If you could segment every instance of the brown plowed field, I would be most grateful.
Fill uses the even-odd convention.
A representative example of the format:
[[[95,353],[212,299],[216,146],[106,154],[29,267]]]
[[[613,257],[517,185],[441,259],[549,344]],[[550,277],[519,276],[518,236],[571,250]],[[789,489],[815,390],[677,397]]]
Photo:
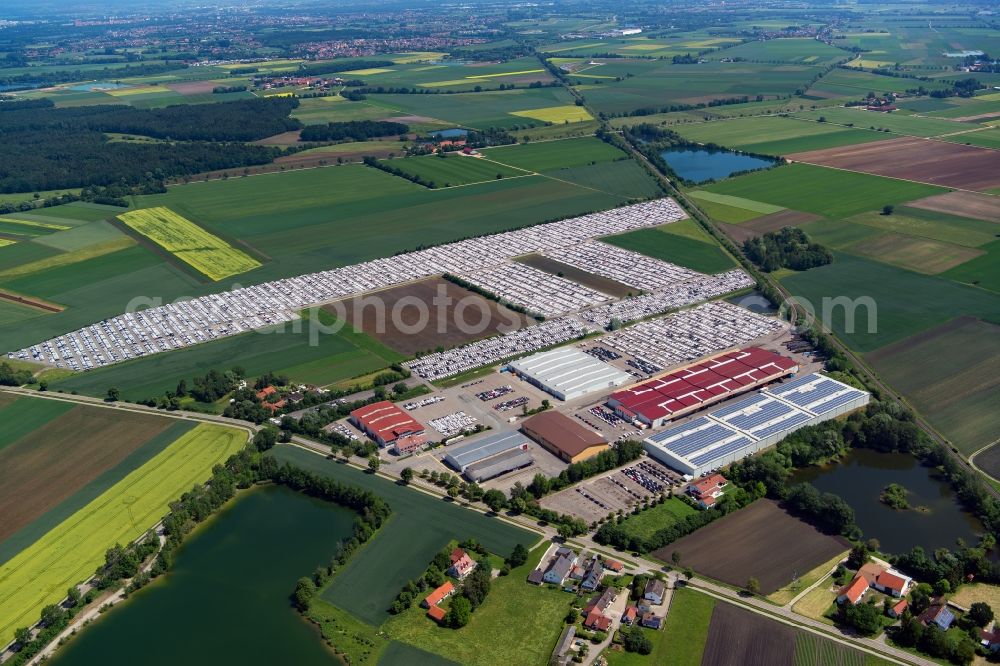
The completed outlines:
[[[164,417],[96,407],[77,406],[0,450],[0,542],[36,519],[121,462],[131,453],[172,424],[172,420]]]
[[[212,93],[214,89],[222,84],[209,80],[196,81],[173,83],[167,84],[166,87],[174,91],[184,95],[191,95]]]
[[[969,192],[960,192],[956,191],[929,197],[908,203],[906,206],[1000,223],[1000,197]]]
[[[797,630],[792,627],[728,603],[717,603],[713,611],[705,650],[700,666],[765,666],[788,665],[795,663]]]
[[[433,278],[334,303],[324,308],[340,317],[344,316],[354,328],[362,331],[402,354],[409,355],[433,350],[440,346],[449,348],[494,335],[501,331],[511,331],[525,326],[529,322],[526,317],[441,278]],[[449,303],[438,306],[434,301],[442,294]]]
[[[783,210],[741,223],[739,226],[754,232],[757,236],[779,230],[785,227],[793,227],[820,219],[819,215],[793,210]]]
[[[790,160],[944,186],[976,190],[983,190],[1000,186],[1000,151],[912,137],[895,139],[793,154],[788,156]]]
[[[759,500],[746,508],[728,515],[651,554],[659,560],[670,561],[673,552],[680,552],[682,566],[689,566],[698,573],[741,588],[751,576],[758,579],[762,594],[770,594],[791,581],[795,573],[802,575],[851,547],[845,539],[824,534],[808,524],[790,515],[770,500]]]

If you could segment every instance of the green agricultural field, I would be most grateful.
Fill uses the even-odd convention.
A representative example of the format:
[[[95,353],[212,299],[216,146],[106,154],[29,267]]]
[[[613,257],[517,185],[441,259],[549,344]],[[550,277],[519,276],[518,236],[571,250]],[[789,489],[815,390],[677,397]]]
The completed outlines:
[[[890,233],[885,233],[876,237],[868,238],[844,249],[849,252],[922,273],[937,275],[983,255],[981,250],[913,236]]]
[[[628,516],[619,526],[630,536],[646,539],[652,537],[655,532],[697,512],[698,511],[679,498],[671,497],[665,502],[635,515]]]
[[[709,237],[700,230],[692,220],[686,220],[652,229],[642,229],[602,239],[614,245],[705,273],[719,273],[736,267],[734,261]]]
[[[590,70],[586,74],[627,77],[620,81],[610,80],[581,90],[587,101],[600,113],[622,113],[638,109],[657,109],[676,104],[698,104],[717,99],[747,98],[752,100],[759,95],[766,99],[790,95],[808,83],[822,68],[809,64],[787,64],[776,67],[770,64],[745,62],[732,63],[710,62],[694,65],[675,65],[668,61],[627,60],[620,59]],[[570,74],[569,80],[578,86],[591,83],[590,79],[576,79]]]
[[[707,58],[711,60],[718,60],[722,58],[743,58],[753,61],[796,63],[816,65],[825,65],[850,58],[850,54],[842,50],[811,38],[785,38],[749,42],[709,54]]]
[[[972,285],[995,292],[1000,294],[1000,239],[980,248],[985,254],[955,267],[942,274],[943,276],[961,283]]]
[[[524,88],[502,91],[485,91],[478,93],[460,93],[445,95],[382,94],[369,96],[368,103],[382,108],[382,117],[393,116],[413,116],[434,119],[459,126],[483,129],[491,127],[508,128],[542,125],[543,121],[512,114],[541,109],[558,108],[573,104],[573,97],[561,87],[528,89]]]
[[[760,116],[744,118],[734,118],[697,124],[680,125],[673,129],[685,138],[698,143],[712,143],[756,153],[774,155],[784,155],[796,152],[822,149],[879,140],[886,137],[874,132],[850,129],[831,124],[812,122],[778,116]]]
[[[370,373],[402,360],[402,356],[363,333],[356,332],[348,326],[331,334],[326,327],[333,324],[332,317],[320,309],[318,326],[307,320],[297,331],[293,324],[278,326],[151,356],[71,376],[53,383],[53,388],[102,397],[111,385],[119,388],[124,398],[134,400],[155,397],[175,388],[180,379],[187,379],[189,383],[194,375],[201,375],[213,368],[222,370],[237,365],[243,367],[250,377],[272,371],[287,375],[294,381],[324,385]]]
[[[706,644],[713,611],[717,602],[713,597],[682,587],[673,591],[670,609],[664,624],[662,643],[668,648],[666,658],[660,663],[664,666],[701,666],[702,659]]]
[[[763,215],[779,212],[786,209],[781,207],[740,197],[719,194],[702,190],[694,190],[688,195],[697,200],[700,208],[714,219],[731,224],[737,224],[761,217]]]
[[[822,117],[826,121],[818,124],[853,127],[862,130],[886,130],[895,134],[923,137],[933,137],[969,129],[966,125],[952,121],[912,115],[902,115],[898,113],[883,113],[866,111],[862,107],[854,108],[833,107],[820,110],[802,112],[793,114],[795,117],[816,122]],[[885,139],[884,133],[874,135],[875,139]]]
[[[633,160],[622,160],[613,162],[606,162],[590,165],[566,168],[548,172],[542,175],[564,181],[589,189],[632,198],[651,198],[663,195],[658,184],[643,167]]]
[[[940,138],[950,142],[995,149],[1000,149],[1000,128],[995,127],[988,129],[971,131]]]
[[[430,190],[378,170],[357,164],[175,186],[165,194],[136,197],[135,208],[166,206],[186,218],[195,220],[211,233],[268,260],[266,264],[252,272],[207,286],[146,247],[137,246],[67,265],[67,255],[34,243],[19,243],[0,249],[0,273],[24,273],[24,264],[55,257],[50,268],[21,277],[0,277],[0,287],[65,305],[66,311],[35,318],[32,328],[0,324],[0,337],[10,351],[123,312],[131,299],[137,296],[169,302],[180,296],[197,296],[224,289],[235,283],[248,284],[324,270],[469,236],[502,231],[543,221],[620,206],[634,193],[610,194],[564,181],[542,178],[512,178],[444,190]],[[574,156],[577,163],[597,159],[589,148]],[[46,210],[58,216],[63,206]]]
[[[412,176],[417,176],[439,187],[448,187],[489,181],[507,177],[527,175],[524,171],[479,158],[465,156],[458,153],[442,153],[438,155],[388,160],[381,161]]]
[[[893,215],[883,215],[879,212],[869,212],[848,218],[847,222],[868,226],[876,229],[932,239],[969,247],[979,247],[995,241],[1000,230],[1000,226],[995,223],[912,207],[901,206],[894,209]]]
[[[606,162],[626,158],[625,154],[619,149],[593,137],[583,137],[552,142],[532,143],[519,145],[495,147],[481,151],[486,158],[516,168],[534,172],[546,172],[564,168],[583,166],[596,162]]]
[[[782,277],[781,282],[795,296],[809,301],[826,324],[853,349],[863,352],[870,352],[925,330],[960,313],[1000,322],[995,295],[983,290],[958,284],[938,276],[928,276],[835,251],[833,264]],[[850,300],[869,299],[858,303],[874,303],[874,309],[860,305],[856,310],[853,325],[845,315],[845,308],[835,305],[844,297]],[[827,316],[823,316],[824,302],[827,306]]]
[[[992,407],[1000,398],[1000,326],[966,317],[961,317],[866,355],[867,359],[881,376],[904,395],[934,426],[954,443],[963,454],[968,455],[994,440],[1000,424],[1000,413]],[[956,307],[952,312],[964,311]]]
[[[0,450],[13,443],[50,421],[62,415],[74,407],[73,403],[50,400],[40,400],[27,397],[16,398],[12,394],[0,393],[0,397],[4,398],[4,403],[0,404]]]
[[[194,484],[206,480],[213,466],[222,462],[245,444],[247,435],[239,430],[216,425],[202,424],[180,438],[142,467],[131,473],[36,542],[0,567],[0,640],[4,645],[12,639],[15,628],[33,623],[43,606],[60,600],[68,587],[88,577],[101,562],[109,544],[130,542],[151,527],[167,511],[167,505]]]
[[[943,188],[840,170],[803,164],[794,164],[731,179],[703,187],[710,192],[743,197],[797,210],[810,212],[827,217],[844,217],[867,211],[880,209],[884,204],[897,204],[945,192]]]
[[[358,120],[380,120],[392,114],[382,107],[364,102],[353,102],[341,97],[331,97],[309,98],[300,100],[300,106],[292,112],[291,116],[308,125],[323,124],[331,122],[344,122]]]
[[[322,597],[370,624],[378,626],[388,618],[386,610],[406,581],[418,576],[436,552],[453,540],[476,538],[491,552],[506,557],[518,542],[531,546],[540,539],[537,535],[503,521],[456,506],[439,498],[421,493],[293,446],[279,445],[272,453],[281,462],[290,462],[308,470],[328,476],[338,481],[368,488],[387,500],[394,511],[392,518],[335,579]],[[405,552],[407,557],[401,559],[399,554]]]

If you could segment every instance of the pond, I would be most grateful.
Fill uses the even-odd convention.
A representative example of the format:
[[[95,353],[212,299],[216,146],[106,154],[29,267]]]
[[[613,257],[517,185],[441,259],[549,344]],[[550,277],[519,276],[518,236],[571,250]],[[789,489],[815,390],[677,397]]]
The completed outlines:
[[[974,516],[962,510],[950,486],[933,475],[933,470],[923,466],[909,454],[878,452],[866,449],[854,449],[838,463],[804,469],[795,473],[789,483],[808,481],[821,491],[838,494],[854,509],[857,523],[866,537],[878,539],[884,552],[898,554],[907,552],[915,546],[921,546],[928,552],[941,547],[956,549],[959,537],[971,545],[976,543],[984,527]],[[881,491],[890,483],[900,484],[909,491],[907,498],[912,509],[895,510],[880,501]]]
[[[253,489],[237,499],[207,524],[200,527],[180,551],[171,571],[87,628],[56,653],[52,662],[61,666],[101,664],[188,665],[242,664],[246,665],[295,664],[299,666],[327,666],[340,663],[317,634],[290,606],[289,597],[299,577],[310,575],[316,566],[330,561],[339,540],[350,538],[354,516],[350,511],[279,486]]]
[[[660,152],[661,156],[678,176],[693,183],[698,183],[725,178],[738,172],[774,167],[775,160],[762,158],[727,150],[703,148],[676,147]]]
[[[68,89],[75,91],[88,92],[111,90],[127,87],[127,85],[125,84],[110,82],[91,82],[89,83],[83,83],[72,86]]]
[[[433,136],[439,138],[450,139],[466,137],[468,134],[468,130],[457,128],[452,128],[448,129],[435,131],[430,133]]]

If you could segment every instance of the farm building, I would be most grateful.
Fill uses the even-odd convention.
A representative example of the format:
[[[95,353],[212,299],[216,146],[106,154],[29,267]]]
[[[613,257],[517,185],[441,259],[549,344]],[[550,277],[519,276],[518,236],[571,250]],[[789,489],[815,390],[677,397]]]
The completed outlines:
[[[536,386],[562,400],[571,400],[599,391],[612,389],[630,381],[631,375],[577,349],[567,347],[535,354],[511,363],[510,367],[520,376]]]
[[[870,398],[869,394],[820,374],[809,374],[786,383],[765,389],[705,416],[701,416],[647,438],[644,443],[647,453],[661,462],[687,475],[699,476],[720,468],[773,445],[795,430],[833,418],[866,405]]]
[[[472,481],[478,483],[532,464],[533,459],[528,451],[529,440],[522,434],[516,431],[496,433],[459,446],[451,447],[444,461]]]
[[[367,405],[351,412],[350,417],[352,423],[369,436],[382,447],[391,446],[399,454],[408,453],[422,446],[425,442],[423,426],[391,401],[382,401]]]
[[[638,421],[650,427],[661,427],[669,421],[797,372],[799,366],[795,361],[779,354],[755,347],[734,351],[673,371],[668,374],[611,394],[607,405],[628,421]]]
[[[608,443],[602,435],[587,428],[559,412],[546,411],[529,418],[522,425],[522,431],[529,437],[566,462],[573,463],[588,459],[609,448]]]

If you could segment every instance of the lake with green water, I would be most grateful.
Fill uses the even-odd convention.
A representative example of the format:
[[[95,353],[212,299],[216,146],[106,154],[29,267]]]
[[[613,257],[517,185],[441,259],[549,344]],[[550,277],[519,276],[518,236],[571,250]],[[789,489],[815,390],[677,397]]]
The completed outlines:
[[[839,495],[854,509],[857,523],[866,538],[877,537],[884,552],[899,554],[907,552],[919,544],[929,552],[940,547],[957,549],[957,539],[963,539],[970,545],[974,545],[983,529],[982,524],[972,515],[962,510],[950,485],[935,476],[932,469],[925,467],[910,454],[878,452],[866,449],[854,449],[838,463],[796,471],[790,483],[809,481],[822,492],[829,492]],[[907,499],[911,509],[896,510],[879,501],[882,490],[890,483],[900,484],[908,490]]]
[[[170,572],[91,625],[57,652],[51,663],[61,666],[122,665],[135,666],[220,664],[322,666],[340,663],[313,628],[290,606],[289,597],[297,580],[331,559],[339,541],[350,537],[355,513],[276,485],[252,490],[234,500],[207,524],[200,527],[181,549]]]

